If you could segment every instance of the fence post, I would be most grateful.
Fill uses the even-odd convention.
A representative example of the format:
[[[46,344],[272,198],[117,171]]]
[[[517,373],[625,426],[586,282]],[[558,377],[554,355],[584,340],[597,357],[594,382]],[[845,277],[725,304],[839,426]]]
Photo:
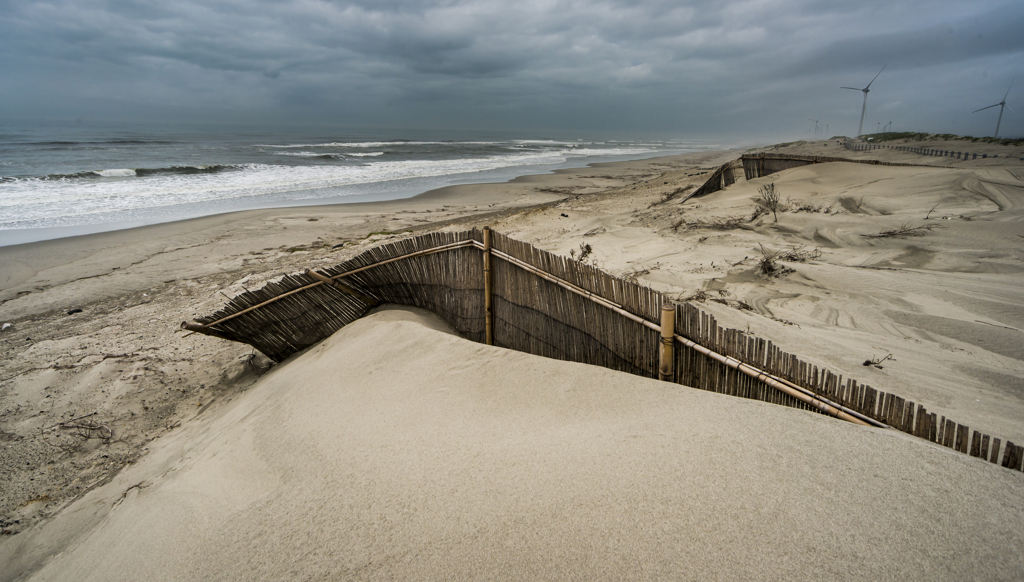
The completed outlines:
[[[675,306],[670,303],[664,303],[661,309],[661,343],[659,353],[659,379],[663,381],[674,381],[673,369],[674,351],[674,336]]]
[[[491,258],[491,230],[489,226],[483,227],[483,263],[484,285],[485,327],[485,341],[487,345],[494,345],[493,338],[493,316],[492,293]]]

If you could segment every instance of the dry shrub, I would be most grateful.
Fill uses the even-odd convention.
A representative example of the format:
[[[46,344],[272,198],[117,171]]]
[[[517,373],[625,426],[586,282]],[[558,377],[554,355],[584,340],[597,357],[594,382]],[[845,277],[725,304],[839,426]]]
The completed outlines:
[[[761,257],[758,261],[757,268],[760,273],[776,277],[780,277],[795,272],[795,269],[777,265],[777,261],[783,260],[788,261],[796,261],[801,262],[810,258],[816,258],[821,256],[820,248],[813,251],[807,251],[800,247],[790,249],[774,251],[769,250],[759,243]]]
[[[694,301],[704,303],[709,297],[705,290],[698,290],[689,296],[681,299],[681,301],[687,301],[685,302]]]
[[[758,262],[758,270],[764,274],[773,274],[777,268],[776,261],[778,258],[781,251],[771,251],[759,243],[761,258]]]
[[[657,266],[651,267],[634,266],[630,269],[619,276],[624,280],[633,283],[637,283],[639,278],[649,274],[653,269],[657,269]]]
[[[834,203],[826,207],[826,206],[819,204],[814,204],[809,202],[801,203],[797,203],[789,202],[789,211],[796,213],[804,212],[813,213],[830,213],[833,207]]]
[[[778,252],[776,259],[791,262],[803,262],[809,259],[816,259],[821,257],[822,253],[821,249],[816,247],[812,250],[806,250],[803,245]]]
[[[777,212],[780,208],[780,192],[775,188],[774,183],[770,183],[761,187],[758,191],[760,196],[757,200],[757,204],[772,212],[774,217],[774,220],[777,224]]]
[[[579,251],[577,257],[577,249],[570,249],[570,258],[571,258],[581,263],[587,263],[587,261],[593,252],[593,248],[589,243],[583,242],[579,244]]]
[[[721,230],[732,230],[741,227],[746,220],[741,216],[736,217],[714,217],[706,219],[700,219],[689,221],[682,219],[673,224],[672,230],[677,232],[681,228],[688,230],[700,229]]]
[[[695,185],[689,185],[679,188],[678,188],[673,191],[662,194],[661,201],[663,203],[670,201],[677,197],[681,194],[685,193],[695,188]]]
[[[722,298],[712,298],[711,301],[742,310],[750,311],[754,311],[754,308],[743,300],[739,300]]]
[[[879,233],[862,235],[861,236],[867,238],[909,237],[924,236],[930,231],[938,227],[938,225],[931,225],[913,226],[906,223],[897,228],[880,231]]]

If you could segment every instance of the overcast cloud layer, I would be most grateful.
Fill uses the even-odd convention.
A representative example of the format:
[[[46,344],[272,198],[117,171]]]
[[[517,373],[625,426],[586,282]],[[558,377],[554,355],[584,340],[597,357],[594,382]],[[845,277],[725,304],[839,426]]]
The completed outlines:
[[[496,0],[438,1],[382,0],[352,2],[227,0],[141,2],[92,0],[0,1],[0,119],[198,120],[237,123],[318,123],[335,127],[519,130],[539,132],[586,131],[674,137],[728,137],[753,140],[810,137],[814,117],[834,135],[856,133],[863,94],[839,86],[863,87],[885,65],[869,96],[865,133],[892,120],[894,130],[992,135],[999,108],[972,114],[973,110],[999,102],[1016,76],[1007,103],[1022,115],[1004,114],[1001,135],[1024,136],[1024,2],[863,0],[844,2],[781,0],[739,2]]]

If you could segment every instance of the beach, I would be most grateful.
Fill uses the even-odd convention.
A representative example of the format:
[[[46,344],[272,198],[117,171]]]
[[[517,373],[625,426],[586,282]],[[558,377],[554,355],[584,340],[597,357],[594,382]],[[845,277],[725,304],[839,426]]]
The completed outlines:
[[[453,186],[399,201],[256,210],[0,248],[0,344],[0,435],[6,479],[1,494],[0,579],[172,579],[280,577],[613,578],[627,577],[744,579],[1019,578],[1022,475],[894,431],[859,427],[814,414],[474,344],[453,335],[427,313],[384,308],[306,352],[275,366],[247,346],[180,331],[178,323],[213,312],[235,295],[290,272],[338,263],[380,243],[426,232],[484,226],[562,256],[590,244],[592,264],[713,313],[720,323],[768,339],[805,360],[916,402],[987,434],[1024,443],[1024,297],[1020,292],[1024,270],[1024,148],[972,142],[935,142],[950,149],[999,155],[970,161],[885,150],[849,152],[830,140],[753,150],[901,162],[919,166],[822,163],[743,181],[706,196],[685,199],[713,170],[744,152],[715,151],[595,165],[497,183]],[[80,439],[52,427],[84,415],[111,429],[112,439]],[[752,218],[759,189],[771,183],[781,192],[784,210]],[[771,274],[758,271],[762,250],[791,252]]]

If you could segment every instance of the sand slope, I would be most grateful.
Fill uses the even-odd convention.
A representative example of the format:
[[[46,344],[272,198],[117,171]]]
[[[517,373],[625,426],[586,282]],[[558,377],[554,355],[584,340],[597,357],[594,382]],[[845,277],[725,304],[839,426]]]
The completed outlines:
[[[1024,438],[1024,202],[1024,162],[1003,157],[975,166],[972,160],[957,168],[893,167],[848,163],[828,163],[799,167],[749,181],[742,180],[720,191],[681,203],[630,187],[614,192],[564,201],[546,213],[510,217],[493,225],[494,229],[563,256],[584,242],[593,248],[592,260],[605,269],[682,300],[697,301],[725,326],[750,331],[811,363],[913,401],[979,431],[1018,443]],[[789,210],[751,220],[759,187],[774,183]],[[758,272],[761,245],[768,250],[802,249],[809,257],[802,261],[782,260],[774,277]],[[904,226],[927,228],[913,236],[876,237],[879,233]],[[876,150],[875,158],[909,161],[888,150]],[[893,356],[879,368],[863,365],[864,361]]]
[[[446,332],[436,318],[416,310],[386,309],[350,325],[316,347],[275,369],[229,406],[152,442],[150,454],[46,524],[24,532],[0,548],[3,581],[44,562],[32,580],[477,579],[1019,579],[1024,571],[1021,475],[894,432],[853,426],[807,412],[711,394],[592,367],[559,362],[472,343]]]

